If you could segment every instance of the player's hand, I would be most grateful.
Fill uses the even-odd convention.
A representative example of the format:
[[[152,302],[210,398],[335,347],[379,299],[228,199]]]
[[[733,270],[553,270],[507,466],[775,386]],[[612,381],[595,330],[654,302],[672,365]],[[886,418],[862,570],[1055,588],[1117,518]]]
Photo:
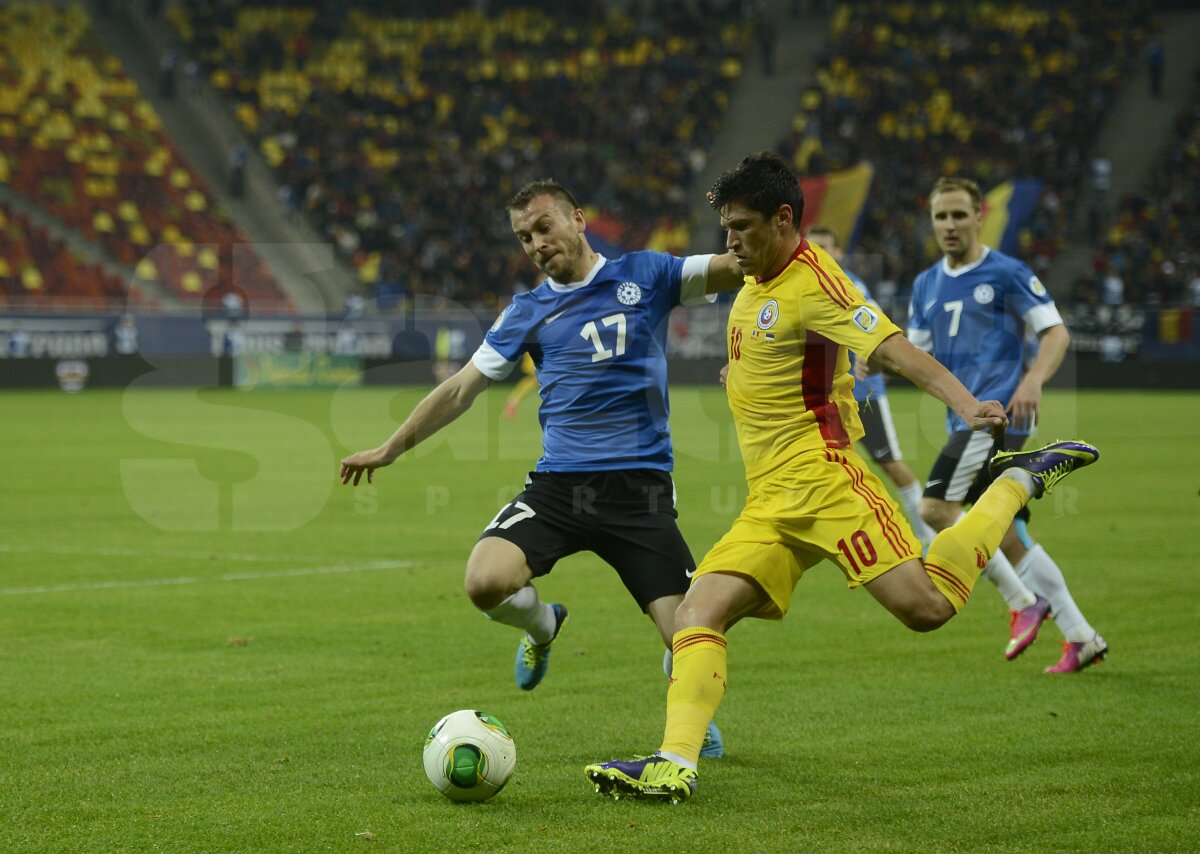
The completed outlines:
[[[368,483],[373,483],[374,470],[390,464],[392,460],[386,458],[382,450],[377,448],[369,451],[362,451],[347,457],[341,461],[340,478],[342,484],[349,484],[358,485],[365,471]]]
[[[1003,436],[1008,420],[1003,407],[997,400],[979,402],[974,410],[963,413],[959,413],[970,430],[988,430],[994,438],[998,439]]]
[[[1030,379],[1028,374],[1018,386],[1006,410],[1009,416],[1013,428],[1021,432],[1032,432],[1040,414],[1040,407],[1042,396],[1042,389],[1040,383]]]
[[[719,373],[719,382],[722,388],[727,388],[727,380],[729,368],[729,364],[727,362],[721,369]]]
[[[856,358],[854,363],[853,376],[856,381],[866,380],[871,373],[871,368],[868,360],[860,358]]]

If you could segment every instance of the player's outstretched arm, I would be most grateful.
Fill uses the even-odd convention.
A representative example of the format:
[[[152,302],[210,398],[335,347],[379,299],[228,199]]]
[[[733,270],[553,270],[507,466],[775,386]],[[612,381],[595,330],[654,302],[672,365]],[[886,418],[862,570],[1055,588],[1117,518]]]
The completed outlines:
[[[998,401],[978,401],[953,374],[930,355],[915,347],[901,333],[895,333],[877,346],[871,357],[888,370],[906,377],[927,393],[943,402],[964,420],[971,430],[989,429],[996,437],[1002,434],[1008,422],[1003,407]]]
[[[472,362],[468,362],[462,369],[439,385],[417,406],[406,420],[387,441],[377,448],[358,452],[347,457],[341,461],[340,479],[343,484],[352,483],[357,486],[365,472],[369,483],[373,481],[374,470],[389,465],[401,455],[456,419],[470,408],[476,398],[490,383],[490,379],[478,370]]]
[[[744,283],[744,274],[731,251],[718,255],[714,255],[709,262],[707,273],[706,293],[713,294],[741,287]]]
[[[1023,429],[1031,429],[1036,425],[1040,412],[1043,385],[1054,375],[1060,366],[1069,347],[1070,337],[1065,326],[1060,324],[1044,329],[1039,335],[1039,345],[1037,358],[1023,377],[1007,407],[1008,414],[1014,426]]]

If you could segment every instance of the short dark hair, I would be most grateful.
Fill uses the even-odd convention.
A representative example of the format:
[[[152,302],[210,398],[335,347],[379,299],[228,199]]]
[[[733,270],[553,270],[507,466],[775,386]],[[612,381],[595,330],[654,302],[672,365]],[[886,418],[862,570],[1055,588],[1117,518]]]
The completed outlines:
[[[736,167],[723,173],[715,182],[708,197],[711,207],[717,211],[729,204],[737,202],[766,217],[772,217],[780,206],[786,204],[792,208],[794,225],[799,230],[804,211],[804,199],[796,175],[784,160],[773,151],[761,151],[746,156]]]
[[[978,184],[974,181],[966,178],[942,176],[937,180],[928,197],[931,204],[934,197],[940,194],[955,191],[965,191],[971,199],[976,211],[980,211],[982,207],[982,194]]]
[[[520,189],[506,204],[506,210],[512,211],[521,209],[527,206],[533,198],[542,195],[549,195],[568,205],[572,213],[580,207],[574,195],[564,186],[556,180],[551,178],[546,178],[530,182]]]
[[[806,236],[810,237],[815,236],[825,236],[831,238],[834,246],[840,246],[840,242],[835,232],[831,227],[823,225],[814,225],[807,229]]]

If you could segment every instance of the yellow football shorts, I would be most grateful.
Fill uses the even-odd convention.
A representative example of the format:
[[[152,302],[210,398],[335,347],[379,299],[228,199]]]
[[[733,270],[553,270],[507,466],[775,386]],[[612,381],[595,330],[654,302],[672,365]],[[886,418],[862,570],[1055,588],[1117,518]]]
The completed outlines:
[[[705,556],[692,579],[713,571],[736,573],[753,579],[769,596],[770,603],[754,616],[780,620],[787,612],[795,587],[805,570],[827,558],[839,564],[851,588],[861,586],[911,558],[920,558],[922,552],[907,520],[879,480],[852,449],[825,449],[802,453],[784,467],[754,484],[743,510],[730,529]]]

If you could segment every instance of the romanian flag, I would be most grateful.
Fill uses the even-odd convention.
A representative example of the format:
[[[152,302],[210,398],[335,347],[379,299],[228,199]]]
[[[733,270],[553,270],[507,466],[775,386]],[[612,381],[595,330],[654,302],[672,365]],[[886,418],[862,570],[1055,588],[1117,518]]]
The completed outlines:
[[[860,217],[864,208],[874,173],[874,168],[869,162],[863,162],[849,169],[834,173],[801,178],[800,183],[805,202],[802,231],[817,224],[830,228],[847,251],[852,249]]]
[[[981,242],[1006,254],[1015,255],[1020,251],[1020,233],[1035,211],[1043,189],[1043,182],[1030,179],[1003,182],[986,194],[983,204],[983,224],[980,236]]]
[[[690,239],[690,230],[686,223],[676,223],[668,218],[660,222],[647,240],[645,249],[676,254],[684,254]]]
[[[626,250],[619,248],[628,243],[630,238],[628,231],[623,223],[610,215],[593,209],[585,210],[587,225],[587,237],[593,249],[610,258],[615,258],[625,254]],[[685,251],[690,238],[690,232],[686,223],[676,223],[669,218],[664,218],[655,227],[644,243],[643,249],[680,254]]]

